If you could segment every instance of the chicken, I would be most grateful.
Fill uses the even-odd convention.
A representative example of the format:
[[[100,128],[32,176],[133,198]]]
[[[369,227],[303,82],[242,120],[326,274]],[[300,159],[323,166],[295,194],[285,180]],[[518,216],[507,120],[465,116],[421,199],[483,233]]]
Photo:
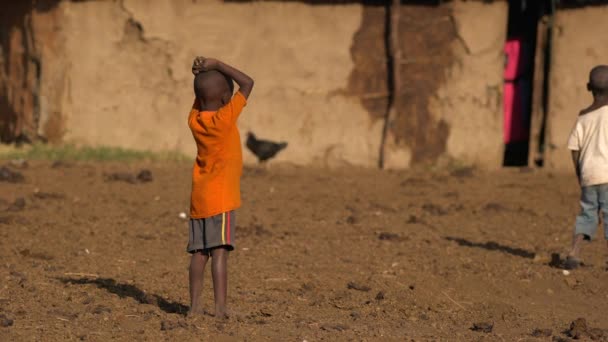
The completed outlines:
[[[278,152],[287,147],[287,142],[283,142],[277,143],[275,142],[258,139],[256,137],[253,133],[249,132],[248,131],[246,145],[249,150],[257,157],[259,162],[264,162],[274,157]]]

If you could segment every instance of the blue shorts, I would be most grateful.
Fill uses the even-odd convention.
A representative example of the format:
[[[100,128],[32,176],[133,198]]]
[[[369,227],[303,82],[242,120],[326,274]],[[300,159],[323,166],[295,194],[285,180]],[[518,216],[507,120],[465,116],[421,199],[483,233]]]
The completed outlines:
[[[603,220],[604,232],[605,237],[608,241],[608,184],[599,184],[590,186],[582,187],[581,192],[581,197],[580,201],[581,207],[581,213],[576,217],[575,230],[575,234],[584,234],[586,239],[591,239],[594,237],[598,227],[599,221],[599,212],[601,211]]]

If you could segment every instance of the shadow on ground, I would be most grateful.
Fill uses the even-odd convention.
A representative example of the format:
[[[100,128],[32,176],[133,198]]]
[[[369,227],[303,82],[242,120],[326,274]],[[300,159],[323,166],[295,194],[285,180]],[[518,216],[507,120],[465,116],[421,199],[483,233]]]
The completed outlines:
[[[93,279],[87,278],[57,278],[65,284],[88,285],[94,285],[109,292],[117,295],[122,298],[130,297],[142,304],[149,304],[158,306],[163,312],[174,314],[186,315],[188,311],[188,307],[180,303],[169,301],[158,295],[145,293],[145,292],[133,285],[120,283],[113,279],[109,278],[97,278]]]
[[[533,259],[535,257],[535,253],[521,248],[516,248],[504,245],[498,243],[493,241],[489,241],[484,243],[474,242],[467,240],[463,238],[451,237],[445,237],[444,239],[458,243],[461,246],[485,249],[491,251],[498,251],[504,253],[529,259]]]

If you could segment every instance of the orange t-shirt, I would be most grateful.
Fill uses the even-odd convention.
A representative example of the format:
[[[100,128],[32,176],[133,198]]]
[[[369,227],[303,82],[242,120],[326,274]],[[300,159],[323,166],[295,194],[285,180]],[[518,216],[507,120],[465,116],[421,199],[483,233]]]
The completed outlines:
[[[242,172],[242,152],[239,132],[236,123],[238,117],[246,103],[246,98],[238,91],[228,104],[216,111],[199,111],[196,99],[189,116],[188,123],[197,146],[197,155],[192,174],[192,184],[190,218],[205,218],[233,210],[240,207],[240,179]]]

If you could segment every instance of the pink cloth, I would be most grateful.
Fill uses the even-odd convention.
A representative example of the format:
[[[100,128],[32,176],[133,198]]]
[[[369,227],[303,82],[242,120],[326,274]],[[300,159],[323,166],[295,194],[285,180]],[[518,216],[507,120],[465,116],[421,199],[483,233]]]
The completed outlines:
[[[523,99],[525,88],[525,83],[516,81],[521,74],[524,68],[523,64],[521,38],[513,38],[506,41],[504,50],[507,60],[504,71],[504,76],[505,80],[503,92],[503,109],[504,113],[503,132],[503,139],[505,144],[518,141],[527,141],[529,132],[524,117]]]
[[[518,77],[522,71],[521,54],[521,39],[517,38],[510,38],[505,42],[504,52],[507,60],[504,71],[504,77],[506,81],[511,81]]]

